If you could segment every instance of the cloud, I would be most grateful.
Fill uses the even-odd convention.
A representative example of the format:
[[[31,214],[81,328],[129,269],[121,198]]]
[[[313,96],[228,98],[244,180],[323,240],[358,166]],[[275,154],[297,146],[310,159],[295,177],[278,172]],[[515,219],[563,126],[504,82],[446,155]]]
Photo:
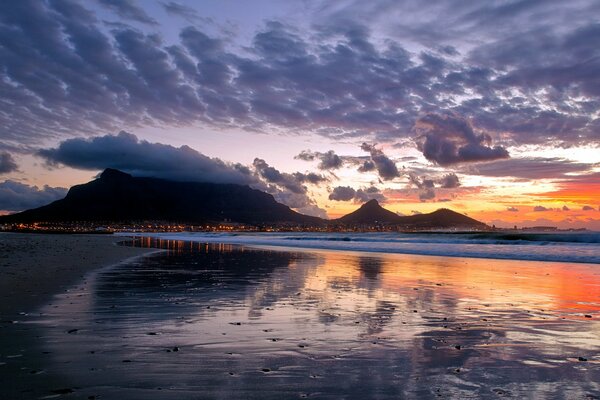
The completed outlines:
[[[18,166],[14,160],[11,154],[7,152],[4,152],[0,153],[0,174],[3,174],[16,171],[18,170]]]
[[[595,209],[594,207],[587,205],[585,205],[582,207],[582,211],[594,211]]]
[[[0,2],[0,87],[2,111],[0,115],[0,146],[6,150],[11,146],[30,147],[79,135],[94,135],[130,127],[163,126],[167,127],[198,126],[255,131],[307,133],[332,139],[405,144],[419,114],[425,114],[416,126],[429,125],[420,142],[431,160],[441,165],[508,157],[505,147],[490,144],[489,136],[501,137],[513,147],[525,144],[575,146],[598,143],[600,94],[596,71],[600,70],[600,49],[595,44],[600,33],[597,1],[552,2],[552,14],[545,2],[474,3],[436,2],[418,5],[414,2],[346,2],[333,6],[319,2],[305,3],[314,13],[304,15],[309,31],[274,20],[238,37],[208,33],[197,27],[160,26],[132,0],[98,0],[104,7],[124,19],[117,24],[106,24],[103,11],[97,15],[88,3],[22,0]],[[192,9],[176,1],[162,2],[166,9],[192,18]],[[443,115],[473,122],[461,126],[444,120]],[[430,15],[445,15],[444,21],[431,21]],[[138,29],[128,24],[132,21],[148,25]]]
[[[167,2],[160,2],[166,12],[169,14],[182,17],[190,22],[193,22],[202,19],[199,15],[196,10],[190,7],[183,4],[172,1]]]
[[[441,188],[456,188],[460,186],[460,182],[458,177],[453,173],[448,173],[440,178],[438,182],[439,183]]]
[[[414,128],[418,135],[417,140],[418,148],[428,160],[440,165],[445,166],[462,163],[473,162],[490,161],[509,157],[508,151],[500,146],[491,147],[492,140],[490,135],[486,133],[476,134],[468,120],[455,114],[438,114],[430,113],[419,118]]]
[[[550,211],[552,210],[543,206],[535,206],[533,209],[534,212],[541,212]]]
[[[586,163],[576,162],[561,158],[528,157],[524,157],[479,164],[475,166],[469,166],[464,172],[483,176],[502,177],[512,176],[513,177],[529,179],[552,179],[567,178],[569,174],[586,172],[590,170],[591,165]]]
[[[357,191],[353,188],[348,186],[338,186],[332,189],[334,190],[329,194],[329,200],[342,201],[349,201],[353,199]]]
[[[435,198],[436,196],[435,191],[431,188],[427,188],[425,189],[419,193],[419,200],[422,201],[430,200]]]
[[[433,199],[436,197],[436,193],[434,189],[436,184],[442,189],[455,189],[461,186],[460,181],[457,175],[453,173],[449,173],[440,177],[432,178],[420,177],[413,172],[407,173],[408,179],[408,187],[415,187],[420,189],[419,196],[419,201],[425,201]]]
[[[302,173],[298,172],[291,174],[282,172],[271,166],[264,160],[256,157],[253,162],[253,168],[261,181],[252,186],[258,189],[265,191],[273,195],[276,200],[291,207],[302,213],[323,218],[327,218],[325,210],[317,206],[314,200],[309,197],[307,193],[307,188],[303,183],[319,184],[326,180],[323,176],[313,173]]]
[[[322,175],[311,172],[302,173],[300,172],[296,172],[292,174],[297,181],[301,183],[307,183],[315,185],[319,185],[320,183],[329,182],[328,178]]]
[[[39,207],[59,199],[64,198],[67,193],[67,189],[59,187],[50,187],[46,185],[41,189],[37,187],[10,180],[0,182],[0,210],[9,211],[21,211],[27,209]]]
[[[107,168],[115,168],[136,176],[146,176],[183,181],[247,184],[255,183],[256,179],[241,165],[228,163],[216,158],[210,158],[187,146],[176,147],[169,145],[139,140],[135,135],[122,131],[118,134],[94,137],[90,139],[69,139],[62,142],[55,148],[39,150],[37,154],[42,157],[50,164],[57,165],[61,164],[74,168],[90,170],[101,170]]]
[[[384,154],[382,150],[378,149],[373,145],[364,143],[361,145],[361,149],[366,152],[370,153],[372,165],[374,166],[382,180],[392,180],[395,178],[400,176],[400,173],[394,162],[388,157]],[[363,165],[359,168],[365,168],[365,162]],[[371,165],[367,165],[367,169],[371,167]]]
[[[361,188],[357,190],[351,187],[347,186],[336,186],[329,195],[329,200],[340,201],[353,201],[356,203],[363,203],[373,199],[379,200],[377,201],[381,202],[385,202],[387,199],[381,192],[378,188],[372,186],[365,188]]]
[[[270,166],[265,160],[256,157],[253,162],[253,166],[261,178],[263,178],[266,182],[276,184],[283,187],[292,192],[298,194],[302,194],[306,193],[306,187],[304,187],[295,175],[281,172],[275,168]]]
[[[512,207],[507,207],[507,211],[512,212],[518,212],[519,210],[518,208],[514,207],[510,206]]]
[[[381,203],[385,203],[387,200],[387,198],[377,187],[372,186],[365,188],[361,188],[356,191],[354,198],[354,202],[359,203],[364,203],[370,200],[374,199]]]
[[[152,18],[142,9],[137,6],[133,0],[95,0],[99,3],[114,12],[122,18],[151,25],[158,25],[157,21]]]
[[[321,152],[313,152],[309,150],[304,150],[294,158],[307,161],[319,160],[318,168],[322,170],[332,170],[341,168],[343,164],[343,159],[339,156],[332,150],[323,153]]]

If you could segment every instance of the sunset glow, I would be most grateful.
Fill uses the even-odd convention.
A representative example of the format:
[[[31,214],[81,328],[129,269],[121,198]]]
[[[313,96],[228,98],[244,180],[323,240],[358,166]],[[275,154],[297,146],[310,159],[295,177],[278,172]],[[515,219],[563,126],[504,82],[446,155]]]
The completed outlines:
[[[216,2],[202,3],[185,0],[176,2],[46,1],[5,2],[0,8],[0,103],[0,215],[37,207],[63,197],[70,186],[87,182],[108,166],[131,174],[178,180],[244,184],[266,192],[298,212],[329,218],[341,217],[374,197],[389,210],[408,215],[448,208],[499,227],[551,226],[600,230],[599,69],[597,3],[584,0],[550,5],[532,2],[519,7],[509,2],[461,4],[439,2],[417,7],[409,1],[390,6],[380,2]]]

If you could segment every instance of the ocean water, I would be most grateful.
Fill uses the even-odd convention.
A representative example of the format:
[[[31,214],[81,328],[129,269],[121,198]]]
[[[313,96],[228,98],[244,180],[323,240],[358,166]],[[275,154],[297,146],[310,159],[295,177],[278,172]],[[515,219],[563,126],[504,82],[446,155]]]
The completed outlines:
[[[420,399],[425,398],[486,399],[508,398],[557,399],[600,398],[600,271],[595,264],[482,259],[267,247],[259,248],[219,243],[214,244],[144,237],[135,239],[130,245],[162,248],[167,250],[96,272],[76,287],[60,295],[32,321],[39,327],[39,339],[46,364],[37,366],[31,381],[50,373],[63,378],[61,387],[51,387],[46,398],[57,398],[56,389],[75,399],[183,400],[191,399]]]
[[[181,240],[202,243],[217,243],[319,249],[445,256],[542,261],[552,261],[600,264],[600,233],[596,232],[523,233],[504,233],[488,232],[466,233],[224,233],[184,232],[182,233],[148,233],[141,236],[170,240]]]

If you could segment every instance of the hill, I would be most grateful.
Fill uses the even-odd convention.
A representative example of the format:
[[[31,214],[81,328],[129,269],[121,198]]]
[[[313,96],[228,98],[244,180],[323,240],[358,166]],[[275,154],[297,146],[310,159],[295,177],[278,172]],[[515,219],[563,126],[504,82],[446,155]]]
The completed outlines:
[[[346,215],[332,222],[348,225],[367,224],[394,224],[398,222],[401,217],[395,213],[380,206],[377,200],[372,199],[353,212]]]
[[[73,186],[64,199],[59,200],[45,206],[6,216],[0,217],[0,223],[27,222],[68,222],[73,221],[106,222],[128,222],[148,220],[178,221],[191,223],[229,220],[237,222],[254,224],[287,223],[311,225],[321,225],[325,223],[323,219],[297,213],[286,206],[275,201],[272,195],[243,185],[188,182],[178,182],[154,178],[140,178],[112,169],[106,169],[99,178],[85,184]]]
[[[349,226],[354,225],[394,225],[401,229],[429,230],[430,229],[486,229],[488,225],[467,216],[448,209],[440,209],[431,213],[406,216],[401,216],[382,207],[377,200],[373,199],[364,204],[357,210],[338,219],[331,221],[331,223]]]

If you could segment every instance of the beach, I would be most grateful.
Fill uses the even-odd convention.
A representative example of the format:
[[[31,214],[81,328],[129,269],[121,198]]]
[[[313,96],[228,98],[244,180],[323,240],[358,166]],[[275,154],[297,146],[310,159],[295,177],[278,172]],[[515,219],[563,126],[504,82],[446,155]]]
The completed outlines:
[[[57,378],[45,373],[40,375],[39,384],[32,380],[32,372],[40,373],[44,354],[39,349],[39,336],[32,325],[27,323],[44,306],[51,306],[55,295],[68,292],[75,284],[84,282],[86,275],[102,267],[113,265],[129,258],[153,252],[152,250],[119,246],[115,243],[124,239],[112,235],[32,234],[0,233],[0,379],[3,396],[8,399],[35,398],[35,395],[52,394],[40,388],[44,383],[49,385]]]
[[[600,394],[600,274],[599,264],[450,257],[199,242],[139,237],[120,256],[124,258],[159,248],[165,251],[130,260],[86,274],[82,269],[73,274],[69,290],[55,286],[55,295],[32,314],[16,316],[18,323],[3,323],[0,331],[17,333],[20,342],[8,350],[4,341],[0,369],[4,387],[26,388],[24,393],[13,390],[14,398],[143,399],[215,399],[359,398],[599,398]],[[113,238],[101,238],[88,248],[91,254],[112,245]],[[67,240],[63,245],[84,249],[86,237],[76,237],[77,247]]]

